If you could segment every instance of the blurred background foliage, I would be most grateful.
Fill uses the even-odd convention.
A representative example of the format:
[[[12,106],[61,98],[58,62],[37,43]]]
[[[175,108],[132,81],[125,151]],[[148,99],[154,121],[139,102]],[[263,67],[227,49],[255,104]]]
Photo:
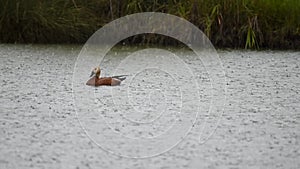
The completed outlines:
[[[46,0],[0,0],[0,43],[84,43],[93,33],[104,25],[117,18],[130,14],[141,12],[160,12],[172,14],[186,19],[194,24],[202,30],[210,39],[215,46],[223,48],[252,48],[256,49],[260,48],[283,49],[300,49],[300,0]],[[176,45],[173,39],[163,36],[146,34],[144,35],[138,35],[134,38],[129,38],[123,41],[123,43],[133,44],[148,43],[158,43],[166,45]]]

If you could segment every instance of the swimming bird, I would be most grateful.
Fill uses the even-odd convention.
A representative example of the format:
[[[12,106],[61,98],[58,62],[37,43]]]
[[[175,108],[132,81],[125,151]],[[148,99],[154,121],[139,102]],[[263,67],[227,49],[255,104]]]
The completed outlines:
[[[121,81],[125,80],[127,75],[114,76],[110,77],[100,77],[101,71],[100,67],[97,67],[92,70],[90,77],[93,77],[87,81],[86,84],[86,85],[93,86],[102,86],[100,85],[113,86],[120,85]]]

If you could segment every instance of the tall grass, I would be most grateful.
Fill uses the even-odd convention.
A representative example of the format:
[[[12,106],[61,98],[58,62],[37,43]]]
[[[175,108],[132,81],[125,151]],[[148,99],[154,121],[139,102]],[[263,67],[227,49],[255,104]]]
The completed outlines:
[[[8,42],[12,43],[19,42],[23,43],[27,42],[36,43],[46,43],[79,42],[85,41],[94,30],[99,27],[100,21],[93,10],[83,5],[79,2],[60,0],[47,1],[31,0],[0,0],[0,9],[1,13],[0,18],[0,36],[1,42]]]
[[[105,24],[112,20],[132,13],[153,11],[173,14],[186,19],[190,21],[200,28],[211,40],[213,44],[219,47],[248,48],[271,48],[300,49],[300,0],[51,0],[47,1],[33,0],[0,0],[0,42],[5,43],[84,43],[91,34]],[[130,38],[126,40],[129,43],[148,43],[177,44],[171,40],[163,36],[159,37],[151,34],[145,34],[142,38],[140,34],[137,38]]]

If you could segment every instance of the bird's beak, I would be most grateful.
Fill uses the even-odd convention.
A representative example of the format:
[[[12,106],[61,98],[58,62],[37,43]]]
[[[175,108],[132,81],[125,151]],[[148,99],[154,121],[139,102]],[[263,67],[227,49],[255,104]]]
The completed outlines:
[[[94,71],[92,71],[90,77],[91,77],[95,74]]]

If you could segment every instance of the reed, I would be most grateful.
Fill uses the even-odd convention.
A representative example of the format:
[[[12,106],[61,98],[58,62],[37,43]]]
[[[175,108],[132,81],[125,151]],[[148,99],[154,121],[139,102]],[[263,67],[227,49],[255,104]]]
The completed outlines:
[[[173,14],[186,19],[190,21],[200,28],[210,39],[214,45],[218,47],[247,48],[256,49],[261,48],[284,49],[300,49],[300,0],[121,0],[51,0],[47,1],[33,0],[0,0],[0,43],[84,43],[93,32],[112,20],[132,13],[153,11]],[[159,36],[151,34],[146,34],[124,40],[127,43],[133,44],[138,43],[158,43],[166,45],[175,45],[180,44],[171,39],[164,36]]]

